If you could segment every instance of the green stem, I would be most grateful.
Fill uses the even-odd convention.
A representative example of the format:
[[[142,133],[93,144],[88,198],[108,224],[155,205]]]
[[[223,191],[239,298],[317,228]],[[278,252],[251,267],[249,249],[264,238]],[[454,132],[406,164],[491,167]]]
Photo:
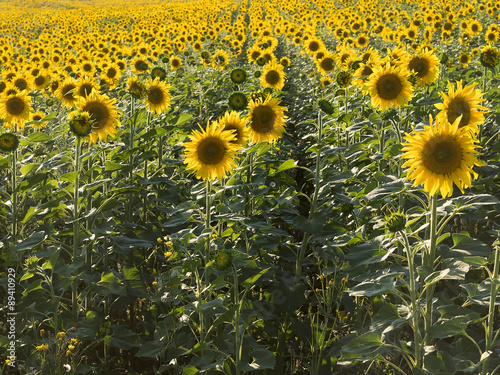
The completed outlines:
[[[73,248],[72,261],[76,262],[78,254],[79,238],[79,225],[78,221],[79,211],[78,207],[79,205],[79,196],[80,164],[81,142],[81,138],[77,136],[76,138],[75,161],[75,165],[74,169],[76,173],[75,181],[74,185],[73,208]],[[77,275],[75,275],[72,286],[72,305],[73,319],[76,324],[78,317],[77,292]]]
[[[495,311],[495,304],[496,298],[498,291],[498,279],[499,271],[500,253],[500,249],[496,247],[494,258],[494,267],[493,274],[491,278],[491,286],[490,293],[489,310],[487,323],[486,334],[485,352],[492,350],[494,341],[493,338],[494,325]],[[489,356],[483,364],[482,369],[482,375],[486,375],[488,370],[489,362]]]
[[[12,204],[12,242],[15,243],[17,242],[17,204],[18,206],[17,199],[17,181],[16,177],[17,167],[17,149],[12,152],[12,200],[11,198]]]
[[[135,128],[137,117],[137,113],[135,113],[135,100],[133,97],[131,100],[131,116],[133,116],[133,121],[130,121],[129,136],[129,153],[130,151],[129,160],[130,172],[129,176],[129,180],[130,186],[133,186],[134,175],[133,173],[134,159],[134,155],[132,151],[134,144],[134,138]],[[133,194],[129,194],[128,209],[128,221],[132,223],[133,211]]]
[[[321,169],[321,143],[323,128],[323,124],[321,112],[320,110],[318,113],[318,136],[317,141],[318,147],[316,153],[315,185],[314,195],[312,200],[308,217],[308,220],[312,220],[316,212],[316,208],[319,192],[320,187]],[[302,264],[304,259],[305,253],[309,240],[309,233],[305,231],[302,242],[297,259],[296,266],[294,282],[294,286],[297,286],[300,278],[302,268]]]
[[[240,305],[238,287],[238,278],[236,266],[234,264],[232,265],[233,271],[233,275],[234,281],[233,288],[234,296],[235,316],[234,326],[235,332],[235,368],[236,366],[235,374],[239,375],[240,373],[238,366],[241,361],[242,349],[240,341]]]
[[[437,238],[437,195],[429,196],[430,220],[430,227],[429,231],[430,243],[428,250],[423,254],[423,263],[424,267],[427,267],[429,272],[433,273]],[[432,313],[433,297],[436,284],[433,284],[426,289],[426,305],[424,327],[424,332],[429,332],[429,330],[432,325]],[[425,345],[427,346],[432,345],[432,338],[428,335],[425,336]]]
[[[249,152],[247,159],[247,166],[246,171],[247,183],[245,189],[245,216],[247,216],[248,217],[251,213],[251,198],[249,192],[249,187],[251,182],[252,168],[253,158],[253,154]]]
[[[399,231],[403,239],[405,249],[407,254],[408,266],[409,270],[410,292],[411,305],[414,336],[415,354],[415,366],[418,370],[422,368],[422,346],[421,333],[419,327],[419,303],[417,299],[417,293],[415,283],[416,278],[415,276],[414,253],[411,249],[408,240],[406,233],[403,231]]]

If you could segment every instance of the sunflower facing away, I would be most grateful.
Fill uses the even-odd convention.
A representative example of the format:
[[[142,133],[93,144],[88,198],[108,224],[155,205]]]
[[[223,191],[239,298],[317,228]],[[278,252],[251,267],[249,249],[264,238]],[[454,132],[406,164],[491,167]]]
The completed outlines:
[[[451,82],[448,82],[448,95],[441,93],[443,99],[442,103],[435,104],[435,107],[441,110],[436,117],[436,120],[441,122],[446,121],[453,123],[458,117],[462,116],[459,125],[460,128],[465,127],[477,134],[479,130],[478,126],[484,122],[484,112],[481,112],[488,109],[478,104],[483,101],[482,96],[483,94],[480,89],[475,89],[475,83],[464,87],[463,86],[461,81],[458,81],[455,88]]]
[[[405,102],[411,99],[413,95],[411,83],[408,80],[408,72],[400,67],[395,66],[391,66],[387,62],[387,64],[374,70],[367,82],[367,90],[371,96],[372,106],[377,107],[381,109],[385,109],[393,106],[397,107],[405,104]]]
[[[196,177],[206,180],[223,179],[236,165],[235,158],[237,157],[237,153],[240,148],[237,144],[232,142],[237,138],[232,132],[227,132],[215,122],[209,125],[208,122],[205,130],[200,127],[200,131],[194,131],[190,137],[191,141],[184,144],[186,150],[184,163],[187,165],[186,169],[196,171]]]
[[[29,120],[30,113],[32,112],[31,102],[31,98],[28,96],[26,90],[21,92],[13,95],[9,95],[4,97],[0,100],[0,118],[8,123],[12,124],[17,123],[21,127],[23,127],[25,122]]]
[[[153,80],[149,80],[146,84],[146,91],[145,102],[149,109],[153,112],[159,114],[166,110],[170,107],[170,101],[171,97],[169,92],[170,86],[163,81],[160,81],[158,77]]]
[[[264,87],[268,87],[272,88],[276,90],[281,90],[284,85],[286,77],[286,73],[285,73],[281,64],[274,63],[270,63],[266,64],[263,70],[261,77],[261,85]]]
[[[260,98],[255,100],[250,100],[249,105],[250,110],[247,116],[249,127],[251,142],[254,143],[264,142],[273,143],[282,136],[285,126],[285,121],[286,117],[284,115],[285,107],[279,106],[280,100],[269,95],[264,99]]]
[[[233,111],[227,111],[222,118],[217,119],[217,124],[225,130],[235,134],[235,139],[230,142],[236,144],[241,147],[245,147],[248,141],[248,137],[247,120],[240,117],[239,112]]]
[[[114,104],[115,100],[110,98],[104,94],[99,94],[97,91],[93,90],[91,94],[85,98],[80,97],[76,104],[79,111],[82,112],[88,112],[91,118],[94,122],[92,131],[89,135],[90,140],[89,143],[96,143],[98,139],[106,141],[108,134],[114,137],[117,131],[116,126],[120,125],[120,121],[118,119],[119,114]]]
[[[424,190],[431,195],[436,195],[439,191],[444,199],[453,194],[453,183],[464,193],[464,188],[471,186],[471,173],[476,179],[477,175],[472,169],[474,165],[484,165],[475,156],[479,154],[475,149],[477,140],[467,129],[459,127],[460,117],[452,124],[446,121],[442,122],[436,121],[434,125],[430,115],[430,124],[421,131],[417,131],[404,137],[407,143],[403,144],[403,158],[408,159],[402,167],[409,167],[406,179],[414,181],[414,186],[424,183]]]

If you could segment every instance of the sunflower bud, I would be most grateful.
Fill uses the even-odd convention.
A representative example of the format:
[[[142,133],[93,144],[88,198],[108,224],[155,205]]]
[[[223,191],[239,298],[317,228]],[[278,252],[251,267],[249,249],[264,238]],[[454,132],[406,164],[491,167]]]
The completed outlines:
[[[385,223],[385,227],[389,232],[394,233],[398,232],[404,229],[406,225],[406,217],[404,213],[398,212],[394,212],[384,218]]]
[[[216,255],[215,262],[215,267],[219,270],[223,271],[227,269],[232,265],[233,255],[228,251],[222,250],[224,251],[218,251],[220,252]]]
[[[78,137],[84,137],[89,135],[92,131],[94,121],[91,118],[89,112],[83,112],[73,111],[69,116],[69,124],[71,132]]]

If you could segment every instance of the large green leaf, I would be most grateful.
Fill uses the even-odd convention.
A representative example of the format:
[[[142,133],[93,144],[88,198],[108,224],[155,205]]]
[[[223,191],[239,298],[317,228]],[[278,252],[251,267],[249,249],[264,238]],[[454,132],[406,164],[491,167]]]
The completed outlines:
[[[271,352],[267,350],[263,349],[255,350],[250,353],[250,354],[253,359],[254,360],[250,363],[239,362],[238,369],[241,371],[245,371],[249,372],[257,370],[273,369],[276,363],[276,359],[275,355]]]

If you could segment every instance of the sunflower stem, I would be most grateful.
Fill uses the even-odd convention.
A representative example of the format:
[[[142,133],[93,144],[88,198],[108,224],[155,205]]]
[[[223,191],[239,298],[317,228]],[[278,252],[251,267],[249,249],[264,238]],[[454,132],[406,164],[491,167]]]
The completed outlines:
[[[318,129],[316,158],[315,181],[315,188],[312,201],[311,202],[308,218],[309,221],[313,219],[315,215],[320,186],[321,170],[321,144],[323,129],[323,122],[322,118],[321,111],[318,111]],[[309,239],[309,233],[305,231],[302,242],[297,259],[296,266],[294,282],[294,286],[297,286],[299,281],[302,269],[302,265],[304,258]]]
[[[234,302],[235,310],[234,324],[235,336],[235,374],[240,375],[239,364],[241,361],[242,352],[242,348],[240,340],[240,306],[238,286],[238,278],[236,266],[232,263],[234,285],[233,283]]]
[[[428,272],[433,273],[434,265],[437,237],[437,194],[429,196],[430,222],[429,236],[430,242],[427,252],[423,254],[423,266],[427,268]],[[426,305],[424,327],[424,331],[428,332],[432,325],[432,319],[433,297],[436,283],[434,283],[425,289],[426,295]],[[425,345],[427,346],[432,345],[432,339],[429,335],[425,335]],[[422,282],[422,287],[426,287],[425,286]]]
[[[12,172],[12,200],[11,198],[12,204],[12,242],[15,243],[17,242],[17,181],[16,177],[17,167],[17,147],[12,153],[12,159],[11,157],[12,165],[11,164]]]
[[[137,115],[135,112],[135,100],[133,97],[131,100],[131,116],[133,116],[133,121],[130,121],[129,136],[130,137],[129,142],[129,153],[130,151],[129,159],[130,171],[129,180],[130,186],[133,186],[134,174],[133,170],[134,156],[132,150],[133,150],[134,140],[135,124],[136,126]],[[127,221],[132,222],[133,210],[133,194],[129,194],[128,209],[127,215],[129,220]]]
[[[75,165],[74,169],[76,174],[75,179],[74,187],[73,206],[73,248],[72,261],[76,262],[78,254],[79,236],[79,225],[78,221],[79,211],[79,197],[80,163],[81,143],[81,139],[78,135],[76,138],[75,161]],[[75,273],[74,278],[72,285],[72,305],[73,319],[76,324],[78,317],[77,292],[78,281],[77,283],[78,275]]]
[[[494,259],[494,267],[493,274],[491,278],[489,309],[487,320],[485,340],[485,352],[492,351],[495,340],[493,340],[494,323],[495,315],[495,303],[499,288],[498,281],[500,257],[500,249],[498,246],[495,250]],[[488,375],[489,360],[489,356],[484,362],[482,366],[482,370],[481,375]]]
[[[418,370],[422,368],[422,340],[421,333],[419,327],[419,318],[420,316],[419,311],[420,311],[415,282],[415,272],[414,257],[415,253],[411,250],[408,239],[407,234],[403,231],[399,231],[403,239],[403,244],[407,255],[409,274],[410,288],[411,310],[412,319],[414,336],[415,354],[415,366]]]
[[[251,213],[251,199],[249,193],[249,188],[251,181],[252,167],[253,159],[253,155],[254,154],[250,153],[248,154],[246,171],[247,183],[245,189],[245,216],[247,216],[248,217]]]
[[[206,244],[205,263],[205,267],[209,263],[210,257],[211,233],[211,201],[210,197],[212,186],[211,180],[207,178],[206,183],[206,199],[205,203],[206,207],[205,226],[205,230],[209,233]],[[205,273],[205,277],[206,285],[208,285],[208,268],[206,268]]]

